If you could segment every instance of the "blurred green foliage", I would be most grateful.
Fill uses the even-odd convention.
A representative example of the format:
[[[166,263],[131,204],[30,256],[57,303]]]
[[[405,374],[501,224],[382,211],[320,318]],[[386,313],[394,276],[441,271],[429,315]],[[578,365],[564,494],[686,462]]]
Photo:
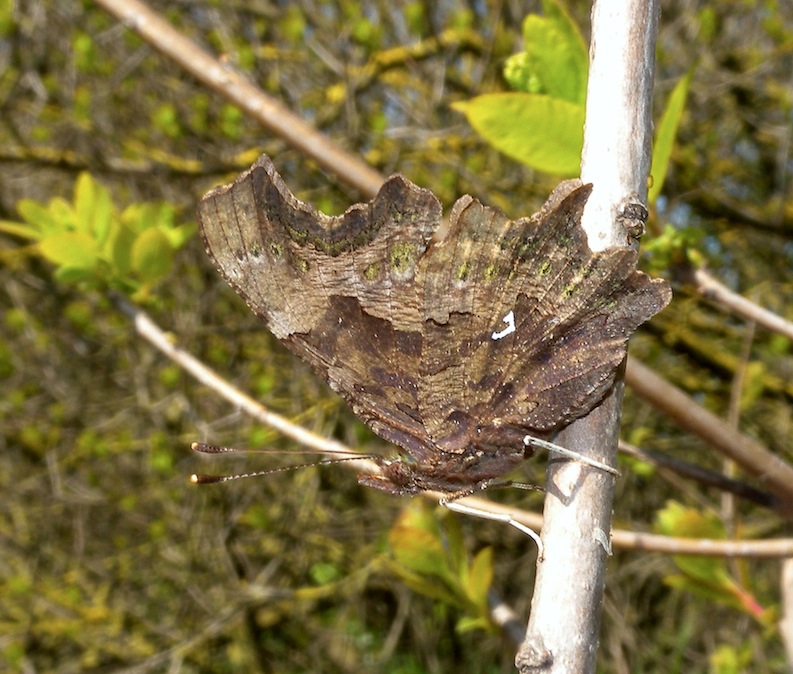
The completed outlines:
[[[186,221],[201,193],[241,171],[266,150],[298,195],[337,213],[358,198],[148,47],[91,2],[0,2],[0,177],[0,298],[0,548],[0,669],[11,671],[358,672],[511,672],[514,649],[487,626],[483,591],[490,585],[527,617],[536,551],[531,543],[504,525],[443,516],[419,504],[360,489],[342,468],[311,469],[201,490],[186,482],[201,460],[186,450],[193,439],[293,450],[291,443],[241,417],[139,340],[106,299],[107,288],[156,301],[157,318],[194,353],[277,411],[318,432],[365,450],[388,451],[327,389],[286,353],[218,278]],[[455,1],[448,3],[287,3],[265,7],[211,2],[155,5],[178,28],[209,48],[296,112],[388,174],[398,170],[451,202],[466,192],[517,217],[533,211],[557,180],[500,153],[462,121],[453,107],[481,96],[514,96],[511,85],[578,106],[582,84],[579,27],[586,27],[590,2],[543,3],[544,14],[526,21],[523,6]],[[644,248],[656,273],[701,260],[737,291],[791,319],[791,206],[784,139],[793,106],[789,44],[793,38],[791,3],[744,2],[704,7],[664,0],[658,51],[656,157],[664,157],[669,170],[654,169],[658,197]],[[768,561],[684,566],[657,555],[618,551],[610,568],[598,671],[786,672],[781,641],[752,610],[778,603],[778,568]],[[739,426],[787,460],[791,458],[790,340],[757,329],[744,359],[750,329],[677,284],[675,304],[634,338],[631,350],[718,414],[737,412]],[[666,481],[660,470],[626,472],[615,503],[618,526],[642,530],[664,514],[672,534],[685,535],[689,519],[718,534],[718,492]],[[719,468],[720,460],[709,448],[656,414],[627,391],[624,434],[646,447]],[[766,511],[743,504],[730,528],[747,535],[774,535],[783,525]],[[212,472],[239,472],[294,462],[279,456],[215,459]],[[523,495],[507,492],[492,495],[525,506]],[[669,518],[668,500],[679,501],[684,516]],[[676,575],[684,593],[663,582]],[[731,393],[740,376],[746,383],[738,396]],[[716,597],[695,596],[713,584]]]
[[[470,562],[459,521],[447,512],[442,521],[436,516],[434,507],[420,500],[414,500],[403,511],[389,533],[389,542],[393,559],[392,569],[412,590],[437,601],[447,607],[455,607],[463,613],[457,624],[457,630],[462,633],[476,629],[492,629],[488,604],[488,597],[493,575],[492,547],[482,548]]]
[[[53,197],[46,206],[28,198],[17,202],[17,209],[24,222],[0,221],[0,231],[33,241],[32,247],[18,249],[20,254],[36,253],[55,266],[54,277],[58,282],[105,290],[113,289],[128,293],[134,301],[145,301],[155,283],[171,273],[174,254],[195,233],[195,226],[176,226],[174,207],[169,204],[133,204],[120,212],[112,202],[109,190],[97,182],[85,171],[77,177],[72,203],[60,197]]]
[[[691,592],[710,601],[718,602],[746,613],[768,627],[772,627],[778,619],[774,610],[765,608],[760,605],[749,589],[733,577],[725,560],[715,557],[678,555],[672,557],[680,573],[667,576],[664,581],[671,586]],[[724,523],[713,514],[705,513],[697,509],[685,507],[678,503],[670,502],[657,514],[655,526],[657,532],[667,536],[698,539],[723,540],[727,538]],[[751,582],[749,575],[745,574],[745,581]]]

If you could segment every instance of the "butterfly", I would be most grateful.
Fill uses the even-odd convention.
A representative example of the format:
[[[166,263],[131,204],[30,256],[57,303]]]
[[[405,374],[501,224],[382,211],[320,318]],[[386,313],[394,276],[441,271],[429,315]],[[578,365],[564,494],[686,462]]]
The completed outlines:
[[[632,332],[667,305],[672,295],[667,283],[636,270],[636,253],[624,247],[591,252],[580,220],[592,187],[573,180],[560,183],[537,214],[515,220],[467,195],[456,201],[448,216],[448,231],[441,235],[442,209],[436,196],[399,175],[389,177],[373,200],[351,206],[342,216],[327,216],[294,196],[265,154],[233,183],[210,191],[199,204],[198,217],[206,251],[225,280],[266,324],[269,330],[348,402],[358,417],[378,435],[402,449],[400,459],[378,458],[381,474],[359,476],[360,483],[394,494],[413,494],[432,489],[454,498],[482,490],[514,469],[534,452],[528,437],[546,439],[596,406],[612,386]]]

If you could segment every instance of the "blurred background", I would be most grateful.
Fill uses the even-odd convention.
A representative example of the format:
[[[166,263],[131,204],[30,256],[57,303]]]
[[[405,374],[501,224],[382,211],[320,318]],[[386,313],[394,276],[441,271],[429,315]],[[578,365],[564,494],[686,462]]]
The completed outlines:
[[[216,274],[196,233],[194,209],[203,192],[237,175],[266,151],[295,194],[335,214],[363,198],[162,56],[91,1],[5,0],[0,3],[0,260],[0,670],[19,672],[511,672],[515,646],[488,618],[487,590],[509,602],[522,623],[528,614],[536,552],[531,541],[505,525],[455,517],[417,499],[400,499],[363,489],[343,466],[313,468],[204,488],[188,483],[193,472],[246,472],[306,461],[307,455],[197,457],[188,448],[195,439],[251,448],[297,449],[296,445],[245,417],[139,337],[108,291],[119,292],[140,306],[180,345],[274,411],[361,451],[389,452],[309,370],[283,349]],[[793,397],[791,341],[704,301],[674,270],[681,257],[705,266],[730,288],[789,320],[793,318],[793,193],[790,180],[793,97],[793,5],[766,0],[714,3],[663,1],[656,78],[656,111],[660,120],[676,84],[692,73],[663,188],[651,213],[641,266],[674,282],[675,302],[633,338],[631,354],[789,462]],[[467,192],[515,217],[532,213],[560,178],[503,155],[476,132],[454,104],[509,89],[504,64],[524,47],[522,23],[540,2],[380,2],[156,0],[149,7],[300,116],[386,175],[397,171],[435,192],[447,207]],[[775,623],[780,599],[778,561],[711,562],[701,575],[658,553],[618,549],[609,566],[598,672],[784,672],[788,669]],[[786,524],[767,509],[746,503],[725,509],[720,492],[662,473],[646,463],[624,460],[615,505],[615,528],[657,531],[660,513],[684,513],[712,536],[784,536]],[[626,390],[623,437],[635,444],[721,471],[724,459]],[[98,258],[82,277],[78,251],[31,237],[31,228],[48,236],[77,213],[104,211],[121,223],[116,248],[118,269]],[[539,511],[543,497],[505,490],[489,497]],[[589,2],[563,3],[588,42]],[[542,482],[543,458],[528,463],[520,480]],[[137,238],[154,222],[158,233]]]

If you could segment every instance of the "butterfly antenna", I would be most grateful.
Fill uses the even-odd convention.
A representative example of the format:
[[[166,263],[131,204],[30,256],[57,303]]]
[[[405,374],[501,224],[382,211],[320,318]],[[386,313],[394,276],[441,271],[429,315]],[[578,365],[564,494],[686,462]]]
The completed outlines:
[[[318,461],[309,462],[248,473],[242,473],[223,475],[194,474],[189,478],[192,483],[201,485],[218,483],[248,478],[264,476],[282,472],[287,472],[323,465],[328,465],[363,459],[370,459],[377,458],[373,455],[357,454],[352,456],[322,459]],[[211,454],[232,453],[244,453],[250,450],[225,447],[196,442],[191,445],[191,449],[198,452]]]
[[[288,455],[314,453],[317,454],[326,454],[330,456],[350,456],[354,458],[369,458],[369,455],[365,455],[350,451],[337,450],[303,449],[291,449],[282,450],[266,448],[262,449],[257,449],[241,448],[222,446],[200,442],[194,442],[190,445],[192,450],[200,453],[209,454],[253,454],[260,453],[265,454]]]
[[[547,451],[565,456],[574,460],[591,466],[618,477],[622,474],[616,469],[600,461],[590,458],[571,450],[565,448],[559,445],[526,435],[523,440],[524,445],[536,447],[547,450]]]

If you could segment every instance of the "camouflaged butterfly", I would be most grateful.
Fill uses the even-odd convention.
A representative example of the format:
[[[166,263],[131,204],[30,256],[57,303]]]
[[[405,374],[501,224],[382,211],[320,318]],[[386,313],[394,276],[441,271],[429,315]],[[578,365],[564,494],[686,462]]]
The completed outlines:
[[[520,465],[533,451],[523,440],[527,435],[546,439],[596,406],[612,385],[632,332],[667,305],[672,296],[668,284],[635,270],[636,252],[620,247],[593,254],[579,222],[592,187],[573,180],[559,184],[538,214],[513,221],[469,196],[461,197],[450,210],[448,232],[440,241],[433,238],[441,222],[441,205],[433,194],[398,175],[388,178],[373,201],[352,206],[342,216],[330,217],[294,197],[265,155],[230,185],[213,190],[202,199],[198,212],[205,248],[226,281],[266,323],[270,331],[337,391],[375,433],[404,449],[403,459],[378,459],[382,474],[360,476],[360,483],[399,495],[435,489],[454,498],[480,490]]]

